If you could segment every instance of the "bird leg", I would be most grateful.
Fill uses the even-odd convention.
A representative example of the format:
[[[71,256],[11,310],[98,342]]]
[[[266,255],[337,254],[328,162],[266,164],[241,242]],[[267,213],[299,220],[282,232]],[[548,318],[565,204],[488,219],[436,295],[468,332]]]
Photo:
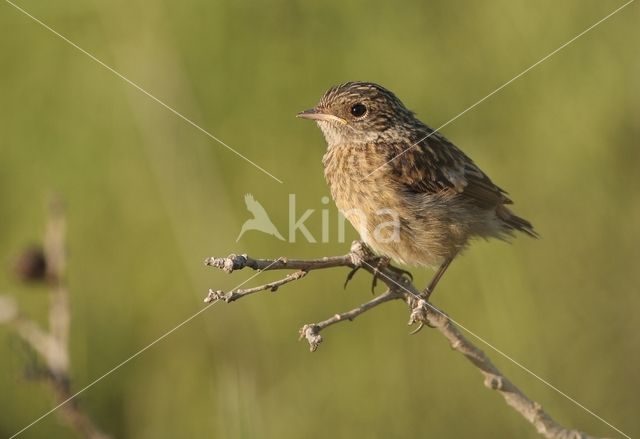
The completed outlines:
[[[438,269],[436,273],[429,284],[423,292],[420,298],[413,307],[409,324],[412,324],[418,321],[418,327],[410,333],[412,335],[418,333],[425,325],[433,328],[434,326],[428,321],[427,314],[431,305],[427,305],[427,303],[436,286],[449,266],[453,259],[453,256],[445,260]]]
[[[453,259],[453,256],[445,260],[438,269],[436,273],[429,284],[423,292],[422,295],[424,299],[428,301],[436,286],[449,266]]]

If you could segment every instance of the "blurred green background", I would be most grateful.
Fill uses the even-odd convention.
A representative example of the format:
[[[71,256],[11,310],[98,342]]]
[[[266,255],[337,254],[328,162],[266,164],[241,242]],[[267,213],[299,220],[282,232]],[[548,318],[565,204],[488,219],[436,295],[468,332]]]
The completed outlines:
[[[61,194],[68,204],[73,385],[77,390],[202,308],[207,288],[231,289],[253,273],[225,274],[202,266],[204,257],[245,251],[257,256],[310,257],[347,252],[349,243],[283,242],[255,231],[234,242],[247,217],[243,196],[250,191],[265,207],[276,225],[286,234],[288,194],[296,193],[298,211],[316,209],[307,226],[319,236],[321,199],[328,194],[320,166],[325,143],[315,125],[293,118],[296,112],[314,105],[328,86],[348,80],[373,80],[391,89],[429,125],[439,126],[622,4],[617,1],[411,1],[400,4],[381,1],[92,1],[28,2],[18,4],[281,179],[278,184],[4,2],[0,6],[0,164],[0,292],[16,296],[25,312],[45,322],[47,290],[21,285],[10,273],[11,263],[24,245],[41,239],[46,203],[51,190]],[[639,355],[640,213],[637,174],[640,153],[640,4],[633,4],[442,130],[514,197],[516,211],[534,222],[543,239],[519,238],[514,245],[480,242],[452,265],[434,301],[456,319],[630,435],[640,435]],[[361,273],[346,291],[341,290],[347,269],[319,272],[274,294],[259,295],[230,305],[218,304],[83,394],[80,401],[101,428],[119,438],[195,437],[264,438],[373,437],[538,437],[531,426],[482,385],[482,377],[433,330],[408,337],[406,307],[395,302],[325,332],[325,342],[314,355],[297,338],[298,328],[370,299],[369,278]],[[54,406],[47,387],[24,378],[25,350],[7,328],[0,327],[0,436],[9,436]],[[616,432],[511,363],[484,347],[502,370],[561,423],[599,435],[618,437]],[[52,414],[20,437],[76,437]],[[432,273],[414,270],[420,286]],[[267,273],[253,282],[275,278]]]

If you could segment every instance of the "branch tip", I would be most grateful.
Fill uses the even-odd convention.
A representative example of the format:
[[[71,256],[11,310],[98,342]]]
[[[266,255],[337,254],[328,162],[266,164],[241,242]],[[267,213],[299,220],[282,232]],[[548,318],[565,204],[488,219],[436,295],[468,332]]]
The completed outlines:
[[[319,334],[320,328],[315,324],[305,324],[299,331],[299,340],[302,340],[304,338],[308,341],[310,348],[310,352],[315,352],[319,346],[319,344],[323,341],[323,337]]]
[[[224,258],[209,257],[204,260],[204,264],[207,266],[210,266],[221,269],[227,273],[231,273],[235,270],[238,270],[243,268],[247,265],[248,257],[246,254],[241,255],[231,254]]]
[[[220,295],[224,293],[220,290],[215,291],[211,289],[210,288],[207,295],[204,299],[204,303],[210,303],[216,300],[220,300]]]

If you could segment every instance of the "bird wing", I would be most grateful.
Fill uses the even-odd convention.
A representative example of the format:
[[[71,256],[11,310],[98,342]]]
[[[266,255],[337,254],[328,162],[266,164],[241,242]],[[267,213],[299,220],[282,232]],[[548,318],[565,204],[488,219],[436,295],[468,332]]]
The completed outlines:
[[[411,148],[404,147],[406,151],[396,158],[391,165],[400,184],[410,191],[417,193],[448,193],[456,194],[483,208],[489,208],[512,203],[505,191],[493,183],[487,175],[463,152],[441,135],[426,127],[425,130],[418,133]]]

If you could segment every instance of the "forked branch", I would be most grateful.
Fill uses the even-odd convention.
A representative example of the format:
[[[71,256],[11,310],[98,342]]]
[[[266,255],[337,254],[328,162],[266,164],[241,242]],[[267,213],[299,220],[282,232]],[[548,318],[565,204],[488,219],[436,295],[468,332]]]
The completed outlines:
[[[374,282],[378,279],[386,285],[387,290],[373,299],[345,312],[338,313],[320,322],[305,324],[299,331],[300,338],[308,341],[311,351],[315,351],[323,340],[321,333],[325,328],[343,321],[351,321],[368,310],[394,300],[403,300],[410,309],[409,325],[418,324],[417,332],[424,324],[435,328],[448,340],[452,348],[470,361],[483,374],[485,386],[500,393],[508,405],[517,411],[544,437],[554,439],[588,439],[593,437],[582,432],[563,427],[544,411],[541,405],[529,398],[506,377],[492,362],[485,353],[465,337],[445,313],[423,299],[420,292],[413,284],[409,274],[389,264],[388,260],[372,254],[364,244],[356,240],[352,245],[350,252],[344,255],[305,260],[283,258],[273,259],[255,259],[247,255],[230,255],[224,258],[211,257],[205,260],[205,265],[221,269],[229,273],[247,268],[259,271],[288,270],[297,270],[279,280],[254,287],[227,292],[211,289],[205,299],[207,303],[220,300],[230,303],[252,294],[264,291],[275,291],[282,286],[300,279],[312,271],[340,267],[347,267],[352,269],[349,280],[355,270],[363,269],[373,275]]]

